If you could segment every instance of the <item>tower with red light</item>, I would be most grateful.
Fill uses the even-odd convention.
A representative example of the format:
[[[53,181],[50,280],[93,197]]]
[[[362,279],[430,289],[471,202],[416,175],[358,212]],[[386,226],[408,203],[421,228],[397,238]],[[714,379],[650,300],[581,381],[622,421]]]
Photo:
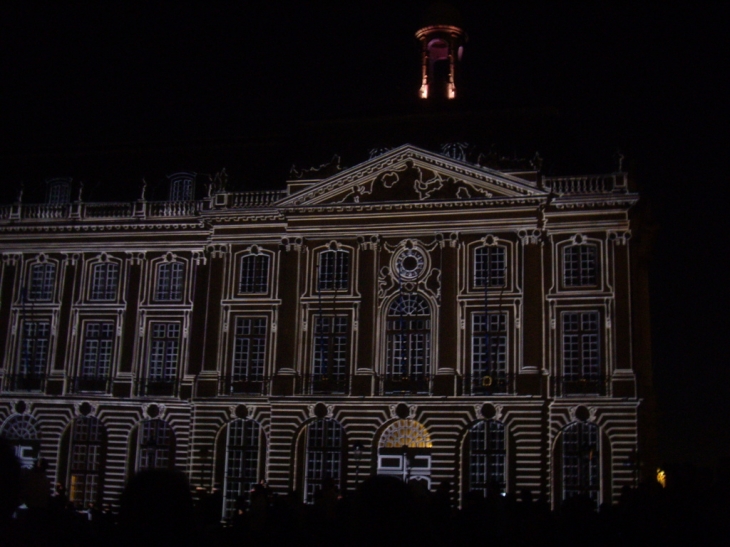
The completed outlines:
[[[434,100],[456,98],[459,67],[463,53],[463,47],[468,37],[462,27],[461,18],[457,10],[445,4],[438,3],[431,6],[426,13],[422,26],[416,33],[416,37],[421,43],[421,84],[419,92],[419,98]]]

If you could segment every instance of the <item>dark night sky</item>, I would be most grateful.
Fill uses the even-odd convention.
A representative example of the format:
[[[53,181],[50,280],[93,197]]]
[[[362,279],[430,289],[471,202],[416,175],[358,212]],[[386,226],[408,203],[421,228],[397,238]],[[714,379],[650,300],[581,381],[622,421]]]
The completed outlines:
[[[487,108],[555,108],[570,120],[576,148],[565,155],[576,166],[580,157],[603,173],[614,167],[616,149],[623,151],[632,176],[650,207],[657,230],[651,275],[655,382],[660,406],[660,446],[665,462],[691,461],[714,467],[718,457],[730,456],[730,418],[723,405],[730,380],[730,364],[723,349],[727,330],[728,277],[721,263],[729,224],[722,207],[726,124],[727,16],[721,2],[666,3],[456,2],[470,37],[464,60],[465,94]],[[416,95],[419,81],[415,33],[427,2],[352,2],[333,8],[313,1],[293,7],[280,2],[263,2],[256,7],[227,3],[100,3],[100,7],[82,9],[59,5],[20,3],[0,8],[0,158],[5,188],[15,185],[20,173],[42,164],[48,171],[28,178],[76,174],[52,172],[55,158],[64,157],[58,168],[68,171],[72,156],[83,171],[84,151],[94,150],[96,161],[108,150],[239,139],[245,135],[285,130],[301,120],[357,114]],[[125,169],[117,158],[106,166],[111,172]],[[188,165],[164,165],[169,173]],[[246,174],[229,170],[232,180]]]

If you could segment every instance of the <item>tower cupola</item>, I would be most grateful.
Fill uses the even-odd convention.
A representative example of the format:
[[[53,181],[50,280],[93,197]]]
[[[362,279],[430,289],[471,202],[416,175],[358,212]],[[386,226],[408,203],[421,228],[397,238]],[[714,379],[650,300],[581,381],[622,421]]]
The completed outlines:
[[[456,99],[459,66],[463,53],[463,49],[467,36],[461,25],[461,18],[457,10],[446,4],[440,3],[434,3],[427,11],[421,27],[416,33],[416,38],[421,42],[421,84],[419,94],[420,99]]]

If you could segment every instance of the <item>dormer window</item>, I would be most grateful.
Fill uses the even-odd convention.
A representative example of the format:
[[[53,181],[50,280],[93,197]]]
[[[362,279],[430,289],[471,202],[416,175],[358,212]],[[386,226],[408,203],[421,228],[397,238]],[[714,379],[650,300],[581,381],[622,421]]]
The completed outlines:
[[[64,204],[70,202],[71,184],[71,178],[55,178],[47,181],[47,203],[52,204]]]
[[[185,172],[181,172],[168,176],[170,183],[170,188],[169,201],[190,201],[194,199],[195,173]]]

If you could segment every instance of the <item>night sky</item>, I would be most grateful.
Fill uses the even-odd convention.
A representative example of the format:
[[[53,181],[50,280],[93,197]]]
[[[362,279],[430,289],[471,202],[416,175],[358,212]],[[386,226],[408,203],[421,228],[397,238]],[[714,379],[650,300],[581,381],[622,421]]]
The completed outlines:
[[[572,135],[534,145],[565,174],[613,171],[618,149],[650,212],[655,232],[651,282],[654,377],[659,406],[661,459],[670,463],[687,461],[710,467],[730,454],[730,415],[723,404],[729,391],[730,369],[726,352],[728,293],[727,266],[722,266],[729,224],[724,209],[727,145],[727,29],[729,20],[721,2],[661,3],[456,2],[469,35],[463,64],[466,99],[485,108],[559,111]],[[418,46],[414,36],[428,2],[350,2],[334,9],[315,2],[264,2],[255,7],[232,3],[99,3],[101,7],[80,9],[62,5],[22,3],[0,7],[0,179],[3,196],[13,195],[20,178],[29,186],[52,176],[79,176],[92,165],[103,166],[111,181],[130,168],[124,156],[138,150],[194,149],[191,143],[223,143],[281,134],[307,120],[365,116],[381,107],[391,109],[415,96],[418,89]],[[202,169],[227,167],[233,186],[281,187],[292,159],[274,158],[280,169],[267,179],[247,180],[245,166],[266,160],[244,154],[232,159],[222,146],[219,160],[213,157]],[[199,168],[192,155],[184,166],[178,156],[159,153],[162,172]],[[341,150],[334,149],[309,164],[319,164]],[[556,143],[573,142],[569,149],[557,150]],[[145,173],[135,173],[134,188]]]

